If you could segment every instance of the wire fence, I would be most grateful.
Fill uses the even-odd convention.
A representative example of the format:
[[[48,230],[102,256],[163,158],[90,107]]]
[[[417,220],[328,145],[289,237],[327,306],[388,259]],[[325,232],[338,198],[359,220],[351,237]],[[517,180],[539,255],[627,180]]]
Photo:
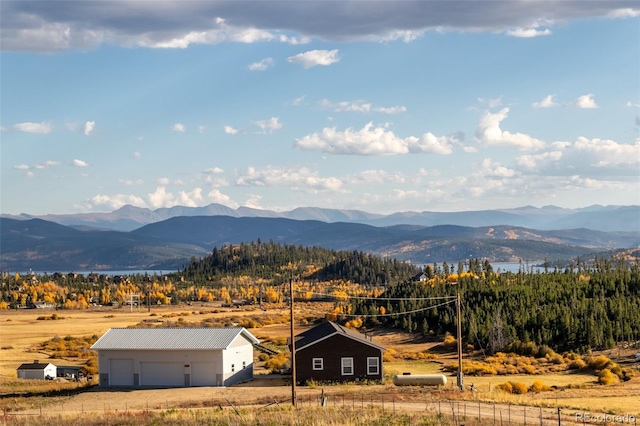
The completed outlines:
[[[372,409],[395,415],[410,413],[431,415],[449,419],[456,425],[463,425],[467,422],[476,422],[486,425],[502,426],[521,425],[574,425],[597,424],[623,424],[637,426],[637,415],[631,414],[620,415],[607,413],[597,413],[551,407],[516,405],[490,402],[447,399],[425,394],[424,398],[406,398],[406,394],[388,393],[367,394],[349,393],[326,393],[322,390],[315,393],[307,393],[296,396],[296,407],[301,410],[310,407],[336,407],[354,416],[359,412]],[[85,415],[93,413],[112,414],[135,413],[142,414],[154,411],[190,409],[202,409],[231,410],[250,409],[259,410],[270,406],[291,405],[291,399],[264,401],[260,404],[248,405],[224,398],[213,398],[208,400],[180,401],[148,402],[131,405],[127,402],[117,405],[104,403],[101,410],[96,408],[96,403],[87,404],[71,401],[54,405],[41,405],[37,408],[19,412],[12,412],[9,407],[3,409],[4,418],[70,415]]]

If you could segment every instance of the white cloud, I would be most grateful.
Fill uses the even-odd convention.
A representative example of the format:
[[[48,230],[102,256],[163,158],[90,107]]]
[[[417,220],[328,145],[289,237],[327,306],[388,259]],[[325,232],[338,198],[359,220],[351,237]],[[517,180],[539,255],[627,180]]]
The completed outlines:
[[[142,1],[112,2],[83,2],[57,3],[55,8],[45,7],[46,2],[17,1],[4,8],[0,20],[0,36],[5,51],[53,51],[73,48],[87,50],[104,43],[126,47],[185,48],[193,44],[214,44],[224,42],[250,43],[275,41],[293,44],[307,43],[313,38],[337,41],[413,41],[427,31],[508,32],[513,35],[527,36],[544,34],[553,23],[596,17],[622,18],[639,16],[638,7],[628,7],[632,2],[547,2],[512,0],[506,8],[504,2],[468,1],[462,7],[451,7],[447,2],[427,1],[403,2],[402,7],[392,1],[365,2],[346,0],[338,2],[254,2],[249,8],[244,2],[166,1],[161,3]],[[130,20],[134,16],[143,16],[143,20]]]
[[[516,174],[515,170],[506,167],[497,162],[495,162],[490,159],[484,159],[481,164],[481,171],[484,176],[492,178],[507,178],[512,177]]]
[[[291,105],[296,106],[302,105],[303,102],[306,97],[306,95],[303,95],[303,96],[296,98],[291,102]]]
[[[322,99],[318,104],[323,108],[331,109],[336,112],[359,112],[363,113],[378,112],[386,114],[398,114],[407,111],[407,107],[403,106],[382,107],[372,106],[371,102],[366,102],[362,100],[350,101],[344,101],[336,103],[333,103],[326,99]]]
[[[234,135],[238,133],[238,130],[230,126],[224,126],[224,132],[228,134]]]
[[[301,191],[310,193],[331,192],[341,192],[343,183],[340,179],[333,177],[322,177],[316,172],[305,167],[295,168],[284,168],[268,167],[260,170],[253,167],[249,167],[244,175],[239,176],[236,180],[236,185],[243,186],[272,187],[283,187],[288,188],[294,191]]]
[[[631,165],[640,166],[640,138],[636,140],[634,145],[616,143],[614,140],[590,139],[583,137],[579,137],[573,146],[575,150],[591,156],[592,160],[591,164],[595,167],[611,167],[623,165]]]
[[[84,161],[79,159],[75,159],[72,161],[72,165],[76,167],[87,167],[88,165],[89,164]]]
[[[302,65],[306,69],[319,65],[326,66],[331,65],[340,61],[338,54],[338,49],[334,49],[332,50],[313,50],[298,54],[287,58],[288,62]]]
[[[78,128],[78,123],[74,122],[68,122],[64,124],[66,125],[65,126],[68,130],[73,132],[74,131]]]
[[[95,127],[95,121],[87,121],[84,126],[84,132],[85,136],[89,136],[93,131]]]
[[[199,127],[198,125],[198,132],[199,134],[203,134],[205,132],[206,128],[204,125],[200,125]]]
[[[258,209],[262,209],[261,201],[262,197],[259,195],[254,194],[250,194],[243,204],[245,206],[249,208]]]
[[[255,122],[256,125],[261,128],[263,133],[269,132],[270,133],[274,131],[275,130],[282,128],[282,124],[279,122],[279,118],[277,117],[272,117],[271,119],[267,120],[260,120]]]
[[[229,196],[224,194],[217,189],[214,189],[207,194],[207,198],[212,202],[226,205],[230,207],[238,207],[231,200]]]
[[[61,163],[56,161],[48,160],[43,163],[40,163],[35,166],[36,169],[45,169],[47,168],[59,166]]]
[[[161,177],[157,179],[157,183],[162,186],[165,186],[170,184],[170,179],[166,177]]]
[[[148,207],[142,198],[134,195],[122,194],[116,194],[111,196],[107,195],[99,194],[93,197],[92,197],[89,203],[93,208],[105,208],[109,210],[116,210],[126,205],[130,205],[143,208]]]
[[[575,175],[584,177],[621,176],[637,177],[637,171],[640,167],[640,139],[636,140],[634,144],[623,144],[610,140],[605,140],[596,138],[592,139],[580,137],[574,142],[556,142],[551,145],[549,151],[533,155],[525,155],[517,158],[516,163],[523,171],[540,175],[559,176]]]
[[[287,43],[293,45],[307,44],[311,42],[313,40],[309,37],[298,37],[288,36],[284,34],[279,35],[279,40],[284,43]]]
[[[202,192],[202,188],[194,188],[193,190],[188,192],[184,191],[179,191],[176,201],[178,205],[190,207],[198,207],[199,203],[203,201]]]
[[[423,134],[421,138],[409,137],[405,139],[410,153],[422,153],[451,154],[453,150],[452,143],[457,142],[457,136],[444,136],[438,137],[429,132]]]
[[[541,36],[547,36],[552,34],[552,31],[548,29],[530,28],[517,28],[513,30],[507,31],[507,34],[514,37],[523,38],[531,38]]]
[[[622,9],[617,9],[610,12],[609,12],[607,16],[614,19],[619,18],[631,18],[640,16],[640,9],[624,8],[620,8]]]
[[[366,185],[392,183],[398,184],[405,183],[407,179],[403,173],[399,172],[392,173],[384,170],[365,170],[345,179],[354,184],[362,184]]]
[[[159,186],[153,193],[149,193],[147,196],[151,208],[155,209],[163,207],[172,207],[178,204],[177,203],[173,194],[167,192],[165,186]]]
[[[24,164],[17,164],[19,165],[15,165],[11,168],[18,170],[29,170],[30,167],[28,165]]]
[[[513,133],[506,131],[501,131],[500,124],[507,116],[510,108],[504,108],[496,114],[488,112],[485,113],[478,123],[476,131],[476,138],[479,143],[486,145],[502,145],[511,146],[521,150],[531,150],[541,148],[545,146],[544,142],[528,135],[520,133]]]
[[[209,168],[204,170],[203,173],[208,174],[219,174],[224,173],[224,170],[218,167],[212,167],[214,168]]]
[[[249,70],[254,71],[264,71],[274,66],[276,64],[275,63],[273,59],[274,58],[268,57],[261,60],[262,61],[255,62],[249,65]]]
[[[118,182],[126,186],[133,186],[140,185],[144,184],[144,181],[141,179],[135,179],[137,180],[129,179],[119,179]]]
[[[397,136],[392,132],[381,126],[375,127],[371,121],[361,129],[355,132],[351,127],[341,132],[333,128],[324,128],[321,133],[315,133],[296,140],[295,145],[298,149],[315,150],[335,154],[360,155],[389,155],[413,153],[429,153],[448,154],[452,152],[452,145],[458,139],[449,136],[437,137],[430,133],[426,133],[420,138],[411,136],[404,139]]]
[[[555,95],[548,95],[539,102],[534,102],[532,105],[533,108],[550,108],[558,106],[558,105],[555,101]]]
[[[185,126],[181,123],[177,123],[172,126],[172,130],[178,132],[185,132],[186,130]]]
[[[574,105],[579,108],[586,109],[593,109],[598,108],[598,106],[595,101],[593,95],[594,94],[587,94],[579,97],[574,101]]]
[[[137,159],[139,159],[143,156],[142,155],[141,153],[136,151],[137,152],[133,152],[132,157],[132,158]]]
[[[50,121],[48,122],[44,122],[38,123],[28,122],[18,123],[13,126],[16,130],[29,133],[46,134],[50,133],[52,130],[52,125]]]

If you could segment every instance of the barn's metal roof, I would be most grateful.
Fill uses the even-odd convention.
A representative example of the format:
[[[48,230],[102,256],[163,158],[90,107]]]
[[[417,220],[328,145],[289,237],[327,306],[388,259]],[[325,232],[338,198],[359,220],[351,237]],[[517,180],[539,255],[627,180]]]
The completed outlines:
[[[235,339],[241,336],[253,344],[259,343],[259,340],[244,328],[238,328],[111,328],[90,348],[96,350],[219,350],[228,348]]]

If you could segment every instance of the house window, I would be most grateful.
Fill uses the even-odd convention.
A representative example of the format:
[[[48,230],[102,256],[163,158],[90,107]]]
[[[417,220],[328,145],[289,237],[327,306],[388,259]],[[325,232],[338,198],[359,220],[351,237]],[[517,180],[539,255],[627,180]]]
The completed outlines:
[[[341,361],[341,365],[342,375],[353,375],[354,373],[353,362],[353,358],[342,358]]]
[[[368,357],[367,360],[367,374],[370,375],[378,375],[379,373],[379,358],[375,357]]]
[[[246,361],[243,361],[242,369],[244,370],[246,367]]]
[[[231,372],[235,372],[235,364],[232,364],[231,367]]]
[[[312,361],[313,370],[323,370],[323,358],[313,358]]]

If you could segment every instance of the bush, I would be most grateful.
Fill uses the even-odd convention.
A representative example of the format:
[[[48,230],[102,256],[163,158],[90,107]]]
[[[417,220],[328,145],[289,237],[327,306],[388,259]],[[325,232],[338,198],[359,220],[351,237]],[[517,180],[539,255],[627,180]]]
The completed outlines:
[[[568,368],[572,370],[577,369],[583,369],[585,368],[587,364],[586,363],[583,359],[579,358],[573,360],[568,364]]]
[[[515,394],[526,394],[528,391],[528,387],[525,383],[517,382],[512,382],[512,387],[514,395]]]
[[[619,378],[618,376],[607,369],[602,369],[598,375],[598,381],[600,384],[607,385],[612,385],[618,383],[620,379]]]
[[[455,337],[449,334],[447,334],[444,339],[443,344],[443,346],[449,348],[456,347],[457,345],[457,341]]]
[[[537,380],[533,382],[533,384],[529,387],[529,391],[537,393],[541,392],[550,391],[551,389],[550,387],[546,385],[542,382],[538,380]]]
[[[592,369],[596,371],[602,370],[606,368],[611,362],[609,358],[604,355],[600,355],[597,357],[592,357],[588,358],[587,362],[587,366]]]

